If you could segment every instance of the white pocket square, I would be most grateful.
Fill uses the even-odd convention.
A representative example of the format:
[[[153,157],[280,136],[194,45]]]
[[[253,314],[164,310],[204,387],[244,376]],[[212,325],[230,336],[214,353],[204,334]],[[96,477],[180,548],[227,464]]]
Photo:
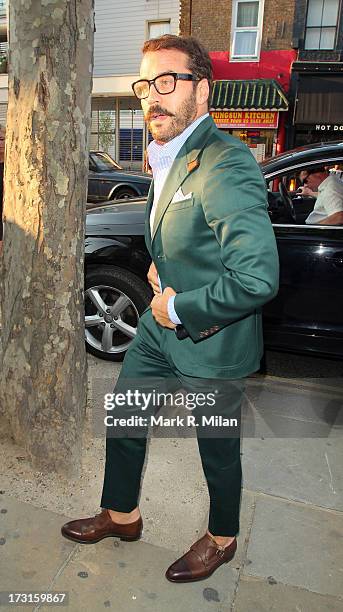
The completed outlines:
[[[179,188],[174,195],[171,201],[171,204],[178,202],[184,201],[192,198],[193,194],[194,193],[190,192],[187,194],[183,194],[181,188]]]

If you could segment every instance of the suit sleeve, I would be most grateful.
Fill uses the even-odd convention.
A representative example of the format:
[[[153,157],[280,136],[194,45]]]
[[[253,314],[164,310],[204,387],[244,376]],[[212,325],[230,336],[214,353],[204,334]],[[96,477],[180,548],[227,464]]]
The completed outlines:
[[[278,293],[279,267],[277,248],[274,234],[267,210],[267,193],[264,179],[260,169],[248,148],[231,147],[221,152],[204,178],[201,198],[206,221],[219,245],[223,273],[211,283],[196,289],[177,294],[174,303],[176,312],[192,339],[196,341],[246,316],[262,306]]]

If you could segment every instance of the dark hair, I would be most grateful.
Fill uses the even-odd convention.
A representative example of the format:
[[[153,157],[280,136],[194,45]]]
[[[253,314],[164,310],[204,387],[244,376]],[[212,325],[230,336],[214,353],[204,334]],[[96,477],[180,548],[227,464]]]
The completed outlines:
[[[327,166],[322,165],[322,166],[306,168],[307,173],[308,171],[308,176],[312,174],[319,173],[327,173],[329,172]]]
[[[185,53],[188,57],[188,68],[197,79],[207,79],[209,86],[209,97],[208,104],[210,105],[213,83],[213,75],[212,64],[208,52],[205,48],[196,38],[189,36],[178,36],[169,34],[165,34],[157,38],[148,40],[143,44],[142,53],[151,52],[166,49],[175,49]]]

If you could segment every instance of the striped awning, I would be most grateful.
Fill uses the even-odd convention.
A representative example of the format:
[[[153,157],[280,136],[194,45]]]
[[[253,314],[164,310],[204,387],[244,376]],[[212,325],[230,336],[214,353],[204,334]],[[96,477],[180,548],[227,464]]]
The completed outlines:
[[[288,111],[288,100],[280,85],[274,79],[259,79],[257,80],[222,80],[214,81],[211,104],[210,110],[255,110],[284,111]]]

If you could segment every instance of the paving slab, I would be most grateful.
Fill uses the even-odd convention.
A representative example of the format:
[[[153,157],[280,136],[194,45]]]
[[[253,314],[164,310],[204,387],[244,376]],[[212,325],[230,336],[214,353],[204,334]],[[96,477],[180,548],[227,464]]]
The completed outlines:
[[[242,577],[239,583],[234,605],[233,612],[338,612],[343,612],[343,600],[330,596],[314,593],[306,590],[274,582],[276,581],[261,580]],[[224,606],[221,612],[228,612]]]
[[[242,453],[243,484],[246,489],[259,491],[286,498],[342,511],[343,507],[343,472],[341,467],[343,463],[343,444],[341,438],[319,439],[257,439],[243,438]]]
[[[167,581],[164,575],[166,569],[175,559],[175,552],[141,542],[125,543],[118,540],[113,541],[109,539],[92,546],[78,546],[77,552],[54,584],[54,590],[69,592],[68,612],[93,611],[108,609],[118,612],[174,612],[178,610],[193,612],[203,612],[217,610],[222,603],[229,611],[239,573],[227,564],[218,569],[210,579],[190,584],[174,584]],[[42,606],[41,610],[49,610],[48,606]]]
[[[266,380],[257,378],[248,379],[246,387],[246,400],[243,406],[243,432],[245,437],[267,436],[277,438],[317,438],[335,435],[342,437],[343,433],[343,386],[340,388],[333,385],[326,385],[300,380],[282,382],[268,378]]]
[[[58,571],[68,559],[73,547],[60,534],[61,524],[66,521],[66,517],[25,504],[11,497],[0,495],[1,588],[2,591],[43,591],[47,589]],[[31,607],[25,606],[27,610]]]
[[[339,597],[343,597],[343,514],[336,512],[257,495],[255,514],[248,547],[246,564],[243,571],[244,576],[266,577],[277,582],[299,587],[318,593]]]
[[[97,610],[109,607],[118,611],[142,610],[174,612],[176,604],[182,609],[197,610],[213,610],[213,606],[224,602],[230,606],[238,577],[237,570],[225,563],[209,580],[188,585],[173,585],[164,578],[165,569],[177,558],[175,551],[143,542],[124,543],[116,539],[108,539],[91,546],[75,544],[61,537],[60,526],[68,518],[1,495],[1,541],[2,547],[1,570],[1,590],[11,590],[23,592],[38,591],[68,592],[68,611]],[[34,606],[24,606],[28,610],[33,610]],[[0,606],[7,611],[12,607]],[[48,605],[38,609],[51,609]]]

